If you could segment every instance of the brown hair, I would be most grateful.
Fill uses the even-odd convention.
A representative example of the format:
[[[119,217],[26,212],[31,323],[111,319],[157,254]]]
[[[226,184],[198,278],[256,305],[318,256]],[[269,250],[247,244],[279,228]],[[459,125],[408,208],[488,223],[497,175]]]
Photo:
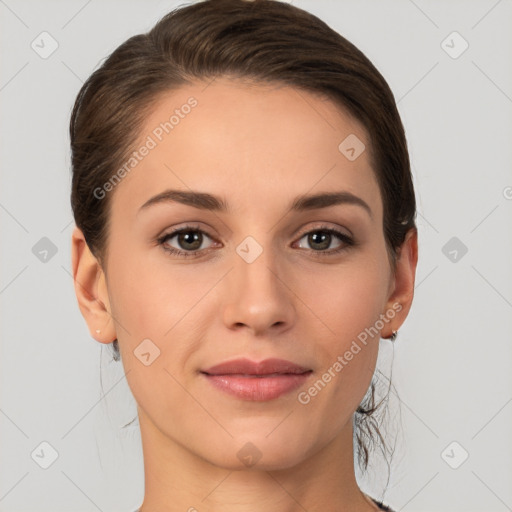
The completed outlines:
[[[118,47],[88,79],[78,93],[70,119],[70,133],[73,171],[71,201],[76,224],[83,232],[89,247],[105,269],[108,236],[110,193],[100,199],[92,192],[108,181],[133,150],[144,120],[153,104],[164,94],[188,83],[211,80],[220,76],[229,76],[261,83],[282,84],[326,97],[363,124],[368,134],[370,161],[380,188],[383,202],[383,229],[390,260],[394,266],[398,250],[410,229],[415,229],[416,205],[405,133],[391,90],[381,74],[360,50],[314,15],[292,5],[274,0],[206,0],[178,8],[167,14],[147,33],[133,36]],[[370,393],[356,411],[358,460],[366,470],[369,451],[364,442],[375,428],[382,442],[378,426],[370,422],[376,409],[374,397],[375,387],[373,380]],[[119,353],[116,339],[113,347],[118,360]]]

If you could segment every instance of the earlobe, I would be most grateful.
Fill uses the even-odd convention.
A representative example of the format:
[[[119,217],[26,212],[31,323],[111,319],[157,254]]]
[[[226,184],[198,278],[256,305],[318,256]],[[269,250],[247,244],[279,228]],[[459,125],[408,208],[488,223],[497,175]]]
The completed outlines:
[[[71,254],[72,258],[72,270],[75,292],[80,310],[88,326],[90,335],[99,342],[107,344],[112,342],[116,337],[115,327],[110,312],[110,308],[104,271],[96,258],[89,249],[82,231],[76,226],[72,234]]]
[[[382,335],[383,338],[390,338],[393,331],[398,331],[408,315],[413,300],[416,270],[418,257],[417,234],[416,228],[412,228],[407,233],[398,255],[393,280],[394,284],[392,292],[388,299],[386,306],[386,311],[394,311],[394,320],[390,321],[384,333]]]

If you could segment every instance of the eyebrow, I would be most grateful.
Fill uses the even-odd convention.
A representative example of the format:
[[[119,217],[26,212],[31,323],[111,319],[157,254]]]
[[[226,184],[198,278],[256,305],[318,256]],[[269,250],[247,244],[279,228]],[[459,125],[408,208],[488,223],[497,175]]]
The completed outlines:
[[[146,209],[152,205],[163,203],[175,202],[205,210],[225,213],[230,211],[228,203],[222,198],[208,193],[193,191],[173,190],[169,189],[164,191],[149,199],[140,207],[139,211]],[[295,198],[290,207],[291,211],[301,212],[329,207],[334,205],[345,204],[360,206],[368,213],[370,217],[373,217],[371,209],[367,203],[359,197],[347,191],[340,191],[338,192],[328,192],[309,195],[302,195]]]

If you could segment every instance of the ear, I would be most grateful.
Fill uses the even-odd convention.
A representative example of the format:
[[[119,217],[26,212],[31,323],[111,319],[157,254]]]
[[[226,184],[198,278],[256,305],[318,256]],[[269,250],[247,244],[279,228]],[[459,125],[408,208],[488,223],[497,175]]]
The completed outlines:
[[[407,233],[404,241],[398,252],[395,271],[390,284],[390,293],[386,306],[386,311],[395,311],[396,314],[383,330],[382,337],[388,339],[391,335],[393,330],[398,331],[408,315],[413,300],[416,270],[418,257],[417,230],[413,227]]]
[[[96,257],[92,254],[80,229],[75,227],[72,234],[72,245],[71,249],[74,286],[80,310],[88,326],[90,335],[99,342],[107,344],[112,342],[117,337],[111,312],[106,281],[104,272]]]

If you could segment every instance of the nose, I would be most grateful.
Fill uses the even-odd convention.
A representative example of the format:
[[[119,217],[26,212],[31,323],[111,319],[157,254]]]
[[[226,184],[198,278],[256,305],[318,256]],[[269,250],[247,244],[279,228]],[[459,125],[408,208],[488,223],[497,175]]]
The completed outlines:
[[[226,278],[224,293],[225,299],[223,311],[223,323],[230,329],[235,330],[248,329],[253,336],[264,335],[275,335],[291,328],[295,320],[296,312],[290,279],[284,270],[280,270],[270,250],[265,249],[255,260],[249,263],[237,255],[234,261],[234,267]]]

